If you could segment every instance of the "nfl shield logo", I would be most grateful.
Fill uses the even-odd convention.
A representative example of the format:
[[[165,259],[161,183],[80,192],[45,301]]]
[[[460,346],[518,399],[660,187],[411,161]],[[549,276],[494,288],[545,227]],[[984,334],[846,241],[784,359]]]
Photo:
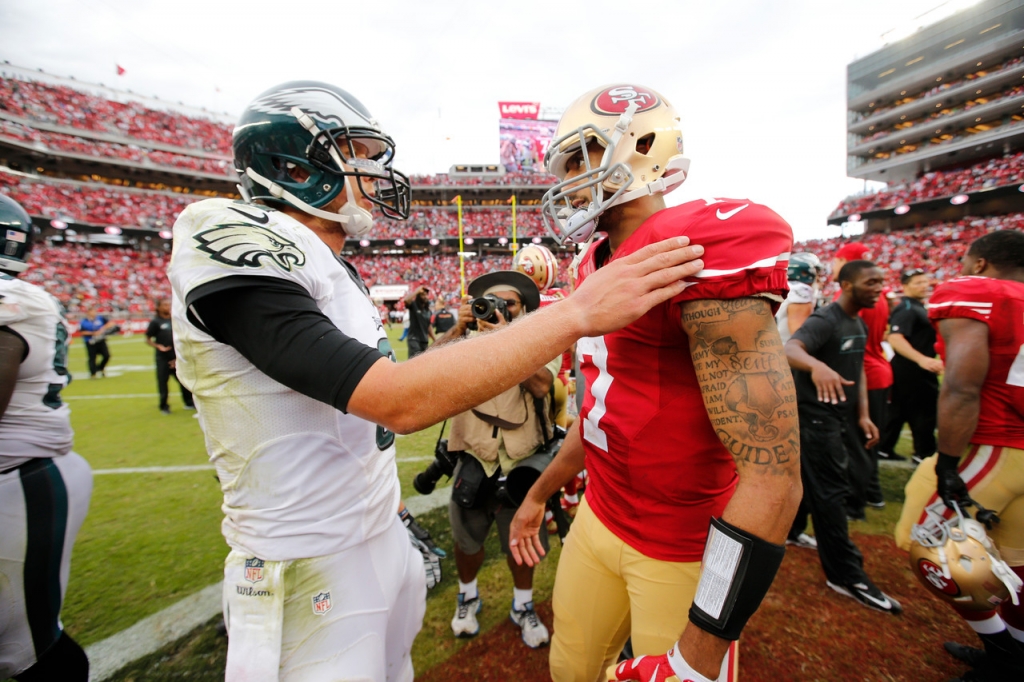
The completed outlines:
[[[264,578],[263,570],[264,566],[264,560],[257,558],[245,559],[244,576],[244,580],[254,584],[263,580]]]
[[[313,596],[312,599],[312,607],[315,615],[323,615],[330,611],[332,607],[331,596],[330,592],[326,591]]]

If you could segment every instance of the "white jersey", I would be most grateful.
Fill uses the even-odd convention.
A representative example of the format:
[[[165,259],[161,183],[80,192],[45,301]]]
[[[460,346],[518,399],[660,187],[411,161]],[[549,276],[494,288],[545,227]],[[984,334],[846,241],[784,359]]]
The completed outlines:
[[[788,311],[789,306],[793,303],[812,303],[815,299],[815,289],[810,285],[805,283],[793,281],[788,282],[790,290],[786,298],[781,305],[775,316],[777,322],[782,343],[785,344],[791,338],[791,334],[789,330]]]
[[[218,279],[237,275],[279,278],[301,285],[322,311],[343,333],[390,356],[390,347],[375,306],[326,244],[302,224],[281,212],[225,199],[210,199],[188,206],[177,219],[173,232],[173,251],[168,273],[173,289],[172,315],[178,379],[194,394],[211,461],[215,465],[224,496],[222,530],[230,547],[266,560],[289,560],[338,553],[386,531],[392,525],[400,500],[393,434],[374,424],[292,390],[265,375],[231,347],[218,342],[187,320],[186,301],[195,288]]]
[[[27,345],[27,352],[20,365],[14,391],[9,404],[0,421],[0,471],[21,464],[30,458],[63,456],[71,450],[73,439],[69,407],[61,401],[61,390],[71,381],[66,365],[70,329],[60,303],[40,287],[0,274],[0,326],[20,337]]]

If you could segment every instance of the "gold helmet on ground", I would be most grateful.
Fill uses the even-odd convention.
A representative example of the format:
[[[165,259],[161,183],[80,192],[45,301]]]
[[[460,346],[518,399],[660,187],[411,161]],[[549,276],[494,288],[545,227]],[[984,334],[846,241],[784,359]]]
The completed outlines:
[[[588,92],[571,104],[562,115],[545,158],[545,167],[561,181],[546,192],[542,200],[542,215],[548,228],[558,241],[586,242],[595,231],[599,215],[611,207],[649,194],[666,193],[685,181],[690,161],[683,157],[683,139],[679,114],[658,92],[642,86],[627,84],[606,86]],[[599,144],[604,150],[600,165],[593,167],[587,154],[583,152],[580,173],[566,181],[567,165],[583,144]],[[573,194],[590,187],[591,201],[586,207],[574,208],[572,204]]]
[[[1022,581],[1001,558],[998,550],[985,531],[983,524],[960,512],[950,519],[944,519],[937,506],[928,509],[925,523],[914,526],[911,532],[910,563],[914,573],[926,588],[936,596],[962,609],[983,611],[993,609],[1008,598],[1016,605]]]
[[[530,244],[518,251],[513,260],[513,269],[525,274],[535,282],[540,292],[544,292],[553,285],[557,278],[558,272],[557,260],[552,252],[546,247],[540,244]]]

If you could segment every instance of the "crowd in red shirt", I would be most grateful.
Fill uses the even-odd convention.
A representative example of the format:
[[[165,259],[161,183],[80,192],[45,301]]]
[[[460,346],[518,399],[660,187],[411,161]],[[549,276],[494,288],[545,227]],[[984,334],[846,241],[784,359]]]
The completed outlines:
[[[136,101],[117,102],[67,86],[23,80],[0,76],[0,109],[17,116],[48,124],[66,126],[80,129],[230,155],[232,126],[222,122],[167,110],[152,109]]]
[[[830,218],[891,208],[898,206],[1001,186],[1018,184],[1024,182],[1024,151],[1000,158],[992,159],[961,169],[926,173],[909,185],[893,185],[880,192],[858,196],[846,197],[832,213]]]

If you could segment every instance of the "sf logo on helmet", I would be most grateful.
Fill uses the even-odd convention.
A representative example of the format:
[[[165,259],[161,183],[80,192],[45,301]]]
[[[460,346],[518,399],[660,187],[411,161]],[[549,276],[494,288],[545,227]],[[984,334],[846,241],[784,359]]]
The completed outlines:
[[[647,89],[630,85],[623,85],[609,88],[599,93],[592,102],[592,109],[597,113],[616,115],[623,113],[631,103],[636,102],[638,106],[637,113],[653,109],[660,104],[659,97]]]
[[[933,562],[926,560],[919,561],[919,570],[922,576],[937,590],[950,596],[956,596],[960,594],[960,590],[955,581],[946,578],[941,568]]]

